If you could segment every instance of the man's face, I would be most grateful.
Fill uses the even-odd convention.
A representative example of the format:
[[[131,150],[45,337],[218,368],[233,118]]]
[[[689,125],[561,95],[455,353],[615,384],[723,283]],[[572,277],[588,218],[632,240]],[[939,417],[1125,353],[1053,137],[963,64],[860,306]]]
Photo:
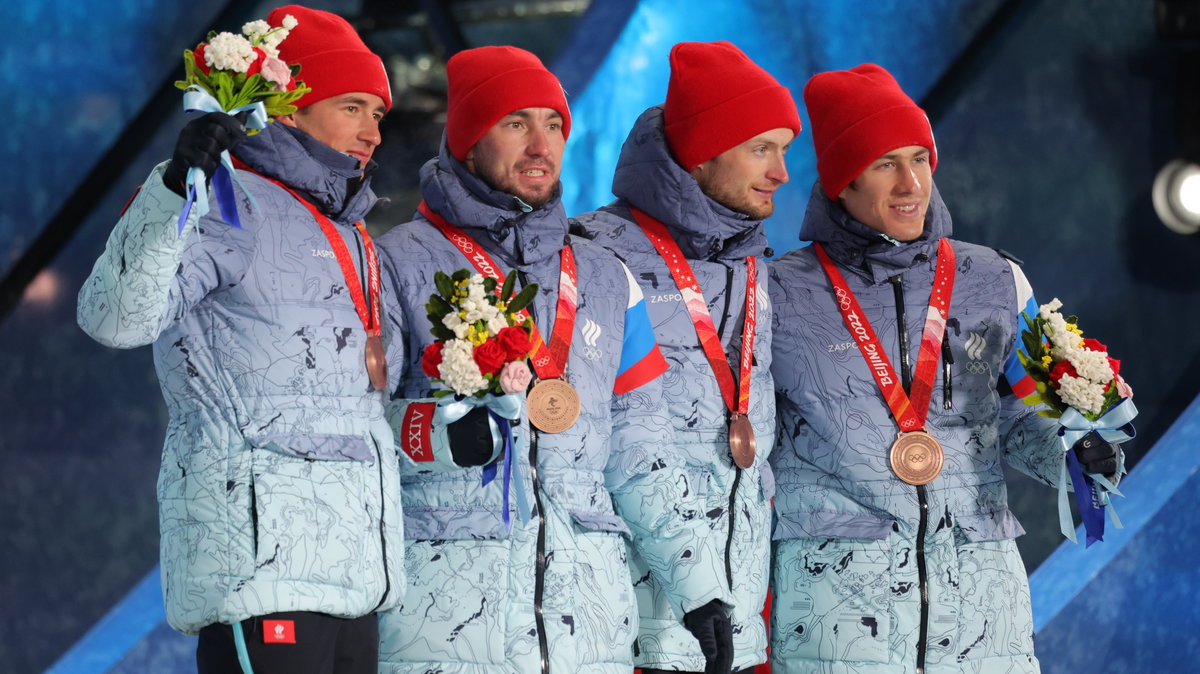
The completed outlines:
[[[839,194],[840,201],[854,219],[898,241],[913,241],[922,234],[932,187],[932,171],[929,159],[929,150],[920,146],[906,146],[892,151],[878,158]]]
[[[277,118],[283,124],[298,128],[313,138],[338,151],[358,159],[360,169],[364,167],[381,141],[379,124],[387,110],[383,100],[378,95],[361,92],[351,92],[327,98],[302,108],[295,113]]]
[[[758,135],[697,166],[690,172],[706,195],[726,207],[758,220],[771,216],[775,207],[773,196],[776,189],[789,180],[785,162],[785,155],[795,134],[789,128],[777,128]]]
[[[465,163],[469,171],[481,178],[494,189],[512,194],[531,206],[540,207],[551,199],[558,183],[565,146],[562,115],[553,108],[522,108],[505,116],[486,132],[467,154]]]

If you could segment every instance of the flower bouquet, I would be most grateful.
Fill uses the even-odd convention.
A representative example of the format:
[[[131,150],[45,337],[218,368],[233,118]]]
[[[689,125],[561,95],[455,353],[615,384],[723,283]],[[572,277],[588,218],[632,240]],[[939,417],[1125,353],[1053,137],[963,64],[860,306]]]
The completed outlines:
[[[1064,535],[1072,541],[1076,540],[1066,495],[1066,478],[1069,473],[1087,533],[1087,545],[1102,539],[1104,522],[1103,510],[1108,510],[1116,526],[1121,526],[1109,498],[1110,493],[1120,494],[1115,485],[1124,471],[1123,462],[1111,480],[1102,475],[1084,474],[1072,449],[1077,441],[1095,431],[1104,441],[1116,444],[1132,438],[1135,432],[1131,423],[1137,412],[1131,400],[1133,391],[1120,375],[1120,361],[1109,357],[1106,346],[1097,340],[1084,337],[1075,316],[1064,317],[1059,311],[1063,304],[1056,298],[1049,303],[1041,305],[1036,316],[1023,315],[1027,327],[1022,332],[1022,349],[1017,350],[1021,363],[1036,386],[1036,391],[1022,399],[1025,404],[1046,406],[1038,415],[1059,419],[1059,434],[1065,450],[1062,471],[1059,482],[1059,506],[1060,522]]]
[[[300,72],[300,65],[288,65],[279,58],[278,46],[299,22],[288,14],[280,27],[271,27],[266,21],[256,20],[244,24],[241,35],[210,31],[205,42],[183,53],[185,77],[174,85],[184,91],[184,107],[187,112],[224,112],[231,115],[240,115],[249,136],[258,133],[273,117],[296,112],[295,102],[311,90],[295,78]],[[230,179],[238,180],[228,153],[224,151],[220,165],[213,176],[213,187],[223,219],[232,226],[240,227]],[[179,220],[180,232],[194,203],[200,217],[209,211],[204,173],[194,166],[188,173],[186,184],[188,198]]]
[[[436,293],[432,294],[426,308],[433,336],[438,340],[428,346],[423,353],[421,363],[423,373],[448,387],[435,393],[439,397],[454,394],[482,399],[489,395],[513,394],[525,390],[531,378],[527,361],[532,345],[529,326],[521,324],[518,313],[536,296],[537,284],[530,284],[513,298],[514,278],[511,274],[496,294],[497,280],[461,269],[450,276],[440,271],[435,274]]]
[[[450,276],[440,271],[435,273],[436,292],[431,295],[426,309],[435,341],[426,348],[421,357],[422,371],[434,381],[449,387],[433,393],[440,399],[434,419],[443,424],[454,423],[476,407],[485,407],[499,437],[503,439],[503,522],[510,527],[509,502],[510,484],[516,493],[517,509],[522,521],[529,521],[531,510],[519,471],[519,462],[514,460],[511,422],[521,418],[522,395],[533,378],[527,360],[533,346],[529,321],[523,322],[521,312],[536,296],[538,285],[528,284],[513,297],[515,273],[509,275],[497,293],[497,279],[460,269]],[[494,459],[483,470],[482,485],[486,486],[495,478],[497,468]]]

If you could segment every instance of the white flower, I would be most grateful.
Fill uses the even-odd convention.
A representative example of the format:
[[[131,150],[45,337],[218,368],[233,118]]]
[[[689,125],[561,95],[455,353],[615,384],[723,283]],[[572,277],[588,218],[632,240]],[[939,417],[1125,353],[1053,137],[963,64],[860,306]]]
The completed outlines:
[[[287,14],[284,18],[282,22],[282,27],[288,30],[294,29],[298,24],[297,18],[296,20],[293,15]]]
[[[504,315],[498,312],[496,312],[491,318],[487,319],[487,330],[491,335],[495,335],[508,326],[508,322]]]
[[[1085,378],[1068,375],[1063,375],[1059,381],[1057,392],[1063,402],[1081,412],[1086,413],[1098,414],[1102,411],[1104,403],[1104,386],[1090,381]]]
[[[259,19],[243,24],[242,33],[252,41],[262,36],[271,30],[270,25],[264,20]]]
[[[1062,303],[1058,298],[1054,298],[1048,303],[1039,306],[1039,315],[1044,319],[1049,319],[1050,314],[1057,311],[1062,307]]]
[[[1098,384],[1106,384],[1113,379],[1113,373],[1106,352],[1099,352],[1086,349],[1073,349],[1067,352],[1067,358],[1080,376]]]
[[[442,353],[442,360],[438,368],[443,382],[452,390],[461,395],[471,395],[487,387],[488,383],[482,375],[473,357],[474,346],[468,341],[462,339],[446,340]]]
[[[453,331],[455,335],[458,339],[466,339],[470,325],[461,319],[457,313],[450,313],[442,318],[443,325]]]
[[[215,36],[210,41],[204,51],[205,61],[210,68],[245,73],[257,57],[251,44],[245,37],[227,32],[222,32]]]

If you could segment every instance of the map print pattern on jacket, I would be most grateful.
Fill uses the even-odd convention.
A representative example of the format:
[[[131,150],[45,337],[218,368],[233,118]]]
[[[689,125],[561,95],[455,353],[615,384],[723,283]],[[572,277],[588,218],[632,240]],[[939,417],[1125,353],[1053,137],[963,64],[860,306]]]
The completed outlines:
[[[1027,576],[1013,539],[1024,531],[1008,508],[1002,461],[1050,485],[1056,478],[1062,451],[1055,420],[1040,417],[1011,393],[1003,372],[1019,377],[1020,365],[1014,368],[1019,313],[1028,309],[1033,294],[1019,268],[992,249],[952,240],[957,266],[943,358],[939,365],[926,426],[946,450],[942,474],[922,489],[903,483],[892,473],[887,459],[898,428],[839,312],[834,294],[811,246],[791,252],[770,263],[776,323],[774,372],[779,398],[779,445],[772,457],[777,478],[771,671],[872,674],[912,672],[923,649],[926,673],[1037,672]],[[923,236],[896,246],[853,218],[815,186],[800,234],[801,239],[820,242],[838,266],[898,373],[902,370],[897,329],[906,330],[914,362],[919,348],[940,239],[951,235],[951,218],[934,188]],[[906,323],[898,327],[898,293],[905,308]]]
[[[530,434],[526,418],[516,426],[514,457],[535,507],[535,517],[523,524],[511,503],[512,533],[504,528],[501,478],[481,488],[481,468],[432,471],[401,455],[410,584],[402,606],[381,616],[381,670],[386,672],[529,673],[629,673],[638,618],[627,564],[626,539],[631,537],[662,580],[681,614],[714,599],[729,599],[722,586],[712,582],[720,561],[704,553],[705,533],[693,518],[695,505],[681,461],[662,442],[669,423],[657,377],[666,368],[653,341],[640,291],[623,265],[604,248],[568,234],[568,223],[558,197],[537,210],[489,187],[451,156],[443,143],[442,153],[422,167],[421,190],[428,207],[468,233],[508,274],[517,273],[521,282],[540,284],[531,312],[543,336],[550,335],[557,297],[560,252],[565,242],[571,244],[578,266],[578,309],[566,375],[581,397],[580,419],[565,432]],[[419,366],[422,350],[432,341],[424,306],[433,287],[433,272],[472,268],[465,256],[430,223],[421,218],[393,229],[379,240],[388,304],[390,374],[398,404],[431,395],[431,384]]]
[[[192,635],[206,625],[283,611],[308,611],[355,618],[399,602],[404,585],[402,521],[393,437],[384,417],[383,393],[370,390],[364,363],[365,334],[334,253],[311,213],[289,193],[252,172],[238,172],[255,205],[239,192],[240,230],[221,222],[216,205],[198,223],[193,213],[180,236],[176,220],[184,201],[162,185],[163,164],[156,168],[124,213],[79,295],[78,320],[87,333],[106,345],[127,348],[153,343],[154,359],[169,416],[158,483],[163,591],[170,625]],[[329,216],[348,246],[360,275],[362,242],[353,226],[377,201],[369,186],[350,195],[346,185],[360,173],[354,160],[289,127],[276,123],[241,142],[233,153],[256,171],[290,185]]]
[[[663,376],[664,396],[673,422],[669,441],[686,458],[691,488],[702,496],[705,507],[695,515],[706,523],[722,555],[721,579],[732,586],[735,669],[766,661],[766,631],[761,615],[767,588],[773,477],[767,459],[773,446],[775,405],[771,372],[771,309],[765,263],[758,266],[756,301],[758,311],[748,415],[757,438],[757,455],[754,466],[744,471],[733,464],[728,445],[728,409],[671,272],[629,211],[631,205],[661,221],[686,256],[702,290],[736,380],[744,321],[748,256],[762,256],[767,244],[762,222],[727,209],[704,194],[697,183],[672,156],[665,141],[661,105],[641,114],[623,147],[614,178],[615,203],[577,218],[578,231],[613,251],[624,260],[641,284],[659,345],[672,368]],[[636,661],[639,666],[703,672],[705,662],[695,638],[684,627],[644,562],[633,550],[631,558],[641,618]]]

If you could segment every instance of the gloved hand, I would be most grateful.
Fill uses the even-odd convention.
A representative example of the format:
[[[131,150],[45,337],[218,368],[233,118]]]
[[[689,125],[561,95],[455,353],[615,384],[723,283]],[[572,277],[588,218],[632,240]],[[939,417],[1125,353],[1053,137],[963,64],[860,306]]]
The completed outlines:
[[[187,123],[181,131],[172,158],[163,174],[163,182],[166,187],[186,198],[186,177],[190,167],[200,167],[207,177],[211,177],[219,163],[221,153],[235,146],[247,136],[243,123],[247,113],[240,113],[236,117],[220,112],[211,112],[198,117]]]
[[[1085,473],[1099,474],[1111,479],[1117,471],[1119,450],[1118,446],[1107,442],[1096,431],[1092,431],[1075,443],[1073,449]]]
[[[705,674],[730,674],[734,656],[731,622],[721,602],[715,599],[708,603],[683,615],[683,624],[697,640],[706,659]]]
[[[455,464],[464,467],[483,466],[492,458],[494,446],[489,420],[487,407],[475,407],[458,420],[447,425],[446,429],[452,456]]]

